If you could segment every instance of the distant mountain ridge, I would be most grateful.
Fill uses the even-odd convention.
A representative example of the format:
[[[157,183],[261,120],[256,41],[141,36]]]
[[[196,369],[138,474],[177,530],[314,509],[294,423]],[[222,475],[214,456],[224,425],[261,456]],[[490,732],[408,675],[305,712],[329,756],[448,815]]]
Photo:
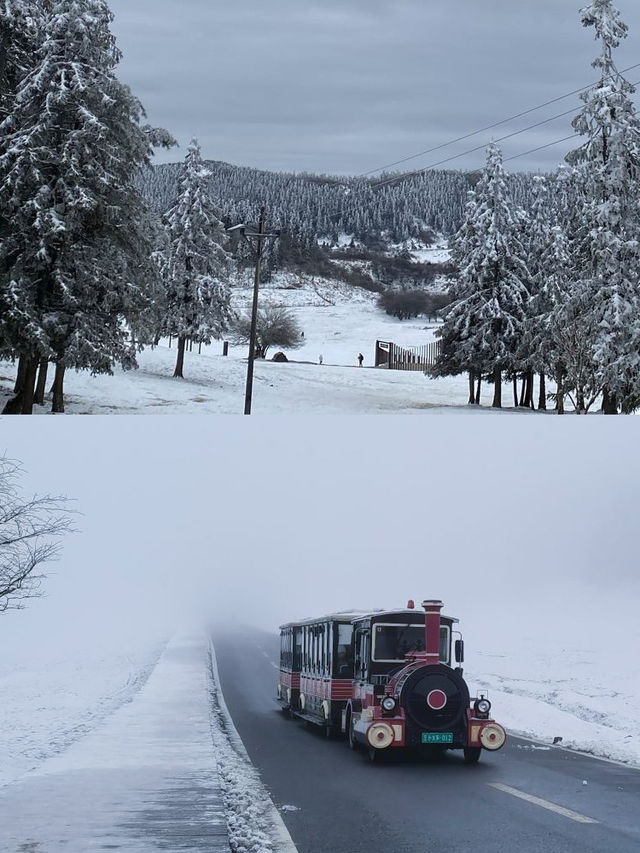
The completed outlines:
[[[266,204],[272,225],[284,228],[297,239],[312,243],[323,238],[338,241],[340,235],[351,235],[366,246],[381,236],[395,244],[419,237],[426,228],[447,235],[455,233],[461,224],[467,193],[477,180],[477,173],[454,171],[430,171],[400,179],[380,187],[375,186],[382,179],[346,178],[305,173],[283,173],[264,171],[217,161],[206,161],[211,173],[211,193],[228,223],[254,221],[261,205]],[[181,163],[153,166],[141,176],[142,191],[155,213],[167,211],[175,198]],[[510,177],[517,203],[527,206],[532,176],[519,174]]]
[[[342,280],[352,285],[378,291],[389,288],[408,287],[433,288],[434,281],[451,274],[450,265],[418,260],[409,250],[430,247],[437,235],[452,236],[461,225],[468,192],[476,183],[479,174],[457,171],[430,171],[406,177],[378,186],[381,178],[349,178],[303,173],[279,173],[238,166],[219,161],[207,161],[212,196],[226,225],[256,222],[261,204],[266,206],[270,227],[283,229],[281,238],[268,246],[263,270],[266,279],[276,270],[285,269]],[[176,198],[182,163],[155,165],[141,175],[141,190],[152,210],[159,216],[170,208]],[[514,198],[519,205],[529,207],[533,175],[516,174],[510,178]],[[250,259],[242,254],[242,243],[233,247],[238,261],[248,264]]]

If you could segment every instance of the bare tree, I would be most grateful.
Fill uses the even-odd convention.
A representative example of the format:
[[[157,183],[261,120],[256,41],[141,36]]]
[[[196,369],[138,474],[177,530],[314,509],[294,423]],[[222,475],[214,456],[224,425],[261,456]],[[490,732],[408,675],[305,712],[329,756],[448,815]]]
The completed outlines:
[[[0,613],[10,609],[22,609],[25,600],[41,595],[42,566],[56,559],[59,555],[63,536],[72,531],[71,520],[73,513],[66,498],[47,495],[28,498],[22,496],[20,488],[21,465],[15,461],[0,457]]]
[[[301,329],[294,314],[288,308],[272,305],[266,305],[258,311],[257,321],[256,352],[257,357],[266,358],[267,351],[274,346],[292,349],[300,347],[304,341]],[[236,343],[246,343],[250,342],[251,324],[251,317],[247,315],[242,315],[235,324],[233,338]]]

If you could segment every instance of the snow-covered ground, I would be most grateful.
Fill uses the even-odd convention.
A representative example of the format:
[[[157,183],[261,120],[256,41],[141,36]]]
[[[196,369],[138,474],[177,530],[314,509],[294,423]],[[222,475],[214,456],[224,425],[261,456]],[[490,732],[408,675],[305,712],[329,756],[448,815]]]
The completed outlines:
[[[0,787],[18,780],[29,772],[36,770],[47,760],[64,751],[133,698],[145,684],[162,650],[162,644],[158,642],[126,648],[86,648],[80,641],[72,656],[66,651],[52,649],[45,644],[36,655],[31,649],[27,654],[13,647],[10,654],[0,661]]]
[[[284,276],[262,289],[261,300],[292,307],[304,333],[303,346],[287,353],[292,363],[256,362],[253,411],[257,414],[353,414],[488,413],[492,390],[485,388],[483,410],[467,406],[468,388],[466,376],[432,380],[420,373],[373,369],[376,340],[391,341],[403,347],[419,346],[434,340],[435,325],[420,319],[401,322],[385,314],[375,306],[375,296],[364,291],[334,284],[299,282],[295,276]],[[235,414],[243,411],[247,347],[231,347],[229,357],[223,358],[221,342],[186,354],[185,380],[172,379],[176,351],[164,340],[158,348],[145,350],[139,358],[140,370],[96,377],[71,371],[65,379],[68,414]],[[15,375],[15,365],[0,362],[0,407],[9,395]],[[239,311],[246,307],[251,296],[249,288],[237,288],[233,299]],[[507,412],[512,401],[510,386],[504,385],[504,401]],[[364,369],[357,368],[358,353],[364,354]],[[35,411],[46,414],[51,408],[48,403]]]
[[[227,826],[210,727],[210,685],[207,644],[203,637],[180,636],[168,643],[154,667],[124,694],[118,683],[128,679],[132,667],[118,656],[95,671],[77,668],[73,679],[67,666],[24,669],[22,675],[32,683],[30,697],[15,688],[15,677],[5,672],[2,681],[3,696],[0,753],[4,757],[9,749],[14,755],[13,770],[4,774],[5,785],[0,788],[0,850],[15,853],[22,851],[82,853],[92,849],[111,848],[141,853],[162,848],[212,852],[229,850]],[[74,743],[59,741],[62,717],[83,727]],[[86,709],[95,707],[97,693],[106,691],[116,689],[107,708],[102,700],[99,713],[88,720]],[[77,697],[64,712],[59,699],[67,690]],[[40,760],[30,774],[17,778],[36,758]],[[23,764],[14,758],[21,750],[27,757]],[[50,745],[44,743],[48,726]]]
[[[640,767],[640,732],[638,727],[640,702],[640,678],[634,664],[640,653],[640,628],[631,623],[620,627],[618,636],[606,636],[612,644],[598,649],[595,630],[590,641],[576,645],[575,637],[559,635],[556,646],[545,636],[525,639],[514,637],[501,647],[475,651],[468,655],[464,673],[472,689],[485,692],[491,700],[496,718],[511,730],[552,746],[554,738],[562,738],[559,745]]]

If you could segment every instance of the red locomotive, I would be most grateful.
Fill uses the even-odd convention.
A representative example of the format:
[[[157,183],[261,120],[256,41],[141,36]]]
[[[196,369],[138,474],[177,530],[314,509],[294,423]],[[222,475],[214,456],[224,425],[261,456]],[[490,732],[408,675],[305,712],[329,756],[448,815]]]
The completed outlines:
[[[373,761],[385,751],[400,748],[462,749],[467,763],[477,763],[483,748],[493,752],[505,745],[505,730],[490,717],[491,703],[484,697],[471,699],[463,674],[464,643],[461,637],[453,641],[455,619],[441,614],[442,601],[428,600],[422,603],[425,613],[416,610],[412,601],[403,610],[338,613],[281,626],[281,660],[277,698],[283,710],[325,728],[328,738],[337,732],[345,733],[351,749],[364,745]]]

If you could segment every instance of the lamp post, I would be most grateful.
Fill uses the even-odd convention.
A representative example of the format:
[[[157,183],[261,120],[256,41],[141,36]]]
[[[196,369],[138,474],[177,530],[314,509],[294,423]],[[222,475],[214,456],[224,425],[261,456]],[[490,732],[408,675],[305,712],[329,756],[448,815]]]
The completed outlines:
[[[241,224],[228,229],[229,232],[238,231],[242,239],[246,239],[254,249],[256,261],[255,267],[251,323],[245,396],[244,415],[251,415],[253,380],[257,332],[257,324],[259,297],[259,289],[261,270],[261,265],[264,249],[269,239],[276,239],[281,235],[279,230],[269,234],[265,232],[266,216],[266,209],[263,205],[260,212],[259,222],[257,232],[247,232],[247,225]]]

